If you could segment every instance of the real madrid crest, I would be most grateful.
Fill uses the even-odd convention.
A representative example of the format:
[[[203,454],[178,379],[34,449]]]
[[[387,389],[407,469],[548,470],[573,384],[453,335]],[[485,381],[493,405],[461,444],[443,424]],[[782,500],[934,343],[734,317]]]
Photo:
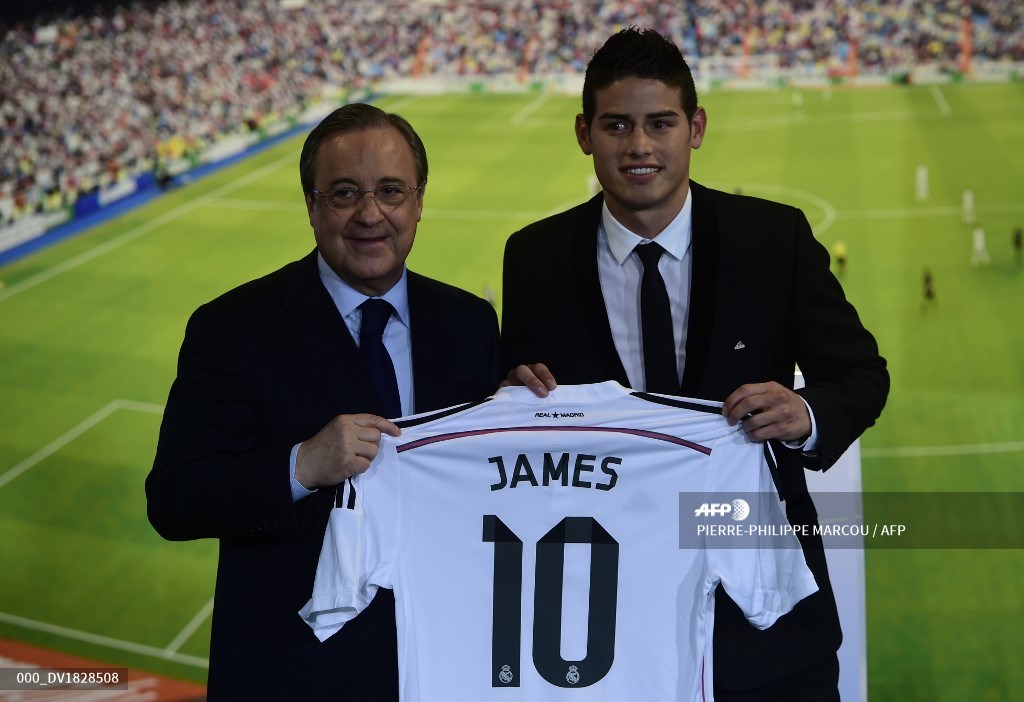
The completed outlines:
[[[577,666],[571,665],[566,675],[566,681],[569,683],[574,685],[578,683],[580,679],[580,674],[579,674]]]

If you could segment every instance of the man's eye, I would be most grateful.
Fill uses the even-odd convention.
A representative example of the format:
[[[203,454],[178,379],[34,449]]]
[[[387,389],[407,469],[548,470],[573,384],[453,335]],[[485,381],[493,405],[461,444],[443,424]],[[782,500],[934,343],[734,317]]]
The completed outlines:
[[[330,196],[332,200],[343,202],[353,201],[359,197],[359,190],[352,188],[341,188],[334,191]]]

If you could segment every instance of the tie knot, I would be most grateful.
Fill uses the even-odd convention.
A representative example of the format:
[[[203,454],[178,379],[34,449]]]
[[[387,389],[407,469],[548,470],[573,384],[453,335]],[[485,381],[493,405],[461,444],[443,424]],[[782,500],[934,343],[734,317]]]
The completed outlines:
[[[371,336],[381,337],[386,325],[394,310],[391,304],[381,298],[369,298],[359,305],[362,315],[360,325],[360,337]]]
[[[657,243],[653,242],[645,244],[639,244],[634,248],[641,261],[645,270],[651,267],[657,267],[658,262],[665,250]]]

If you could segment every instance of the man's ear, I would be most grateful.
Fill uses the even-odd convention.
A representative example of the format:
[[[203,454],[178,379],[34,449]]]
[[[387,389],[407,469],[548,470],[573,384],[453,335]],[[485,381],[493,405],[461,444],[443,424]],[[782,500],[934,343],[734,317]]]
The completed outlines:
[[[310,193],[306,192],[304,194],[304,199],[307,211],[308,218],[311,226],[313,226],[313,209],[315,200],[315,196]]]
[[[420,222],[422,217],[424,198],[426,186],[426,182],[425,180],[420,189],[416,194],[417,202],[417,210],[416,221]]]
[[[575,124],[575,130],[578,143],[583,153],[588,156],[592,155],[592,144],[590,138],[590,128],[583,114],[577,114]]]
[[[698,107],[695,112],[690,124],[690,144],[693,149],[698,149],[703,141],[707,126],[707,114],[703,107]]]

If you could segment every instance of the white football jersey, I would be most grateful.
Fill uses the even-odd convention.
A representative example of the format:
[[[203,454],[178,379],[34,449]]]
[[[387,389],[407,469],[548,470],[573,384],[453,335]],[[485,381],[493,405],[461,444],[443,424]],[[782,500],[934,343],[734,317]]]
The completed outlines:
[[[592,385],[560,386],[544,399],[521,387],[504,388],[484,402],[405,419],[400,438],[382,437],[381,449],[368,470],[339,487],[318,564],[312,597],[299,613],[323,641],[369,605],[379,587],[393,589],[396,603],[401,697],[407,702],[515,700],[570,702],[712,699],[711,653],[715,588],[720,582],[755,627],[766,628],[817,588],[794,536],[780,549],[778,539],[755,540],[752,548],[681,548],[681,493],[758,493],[747,521],[785,522],[763,445],[750,442],[739,427],[729,427],[718,404],[634,393],[613,382]]]

